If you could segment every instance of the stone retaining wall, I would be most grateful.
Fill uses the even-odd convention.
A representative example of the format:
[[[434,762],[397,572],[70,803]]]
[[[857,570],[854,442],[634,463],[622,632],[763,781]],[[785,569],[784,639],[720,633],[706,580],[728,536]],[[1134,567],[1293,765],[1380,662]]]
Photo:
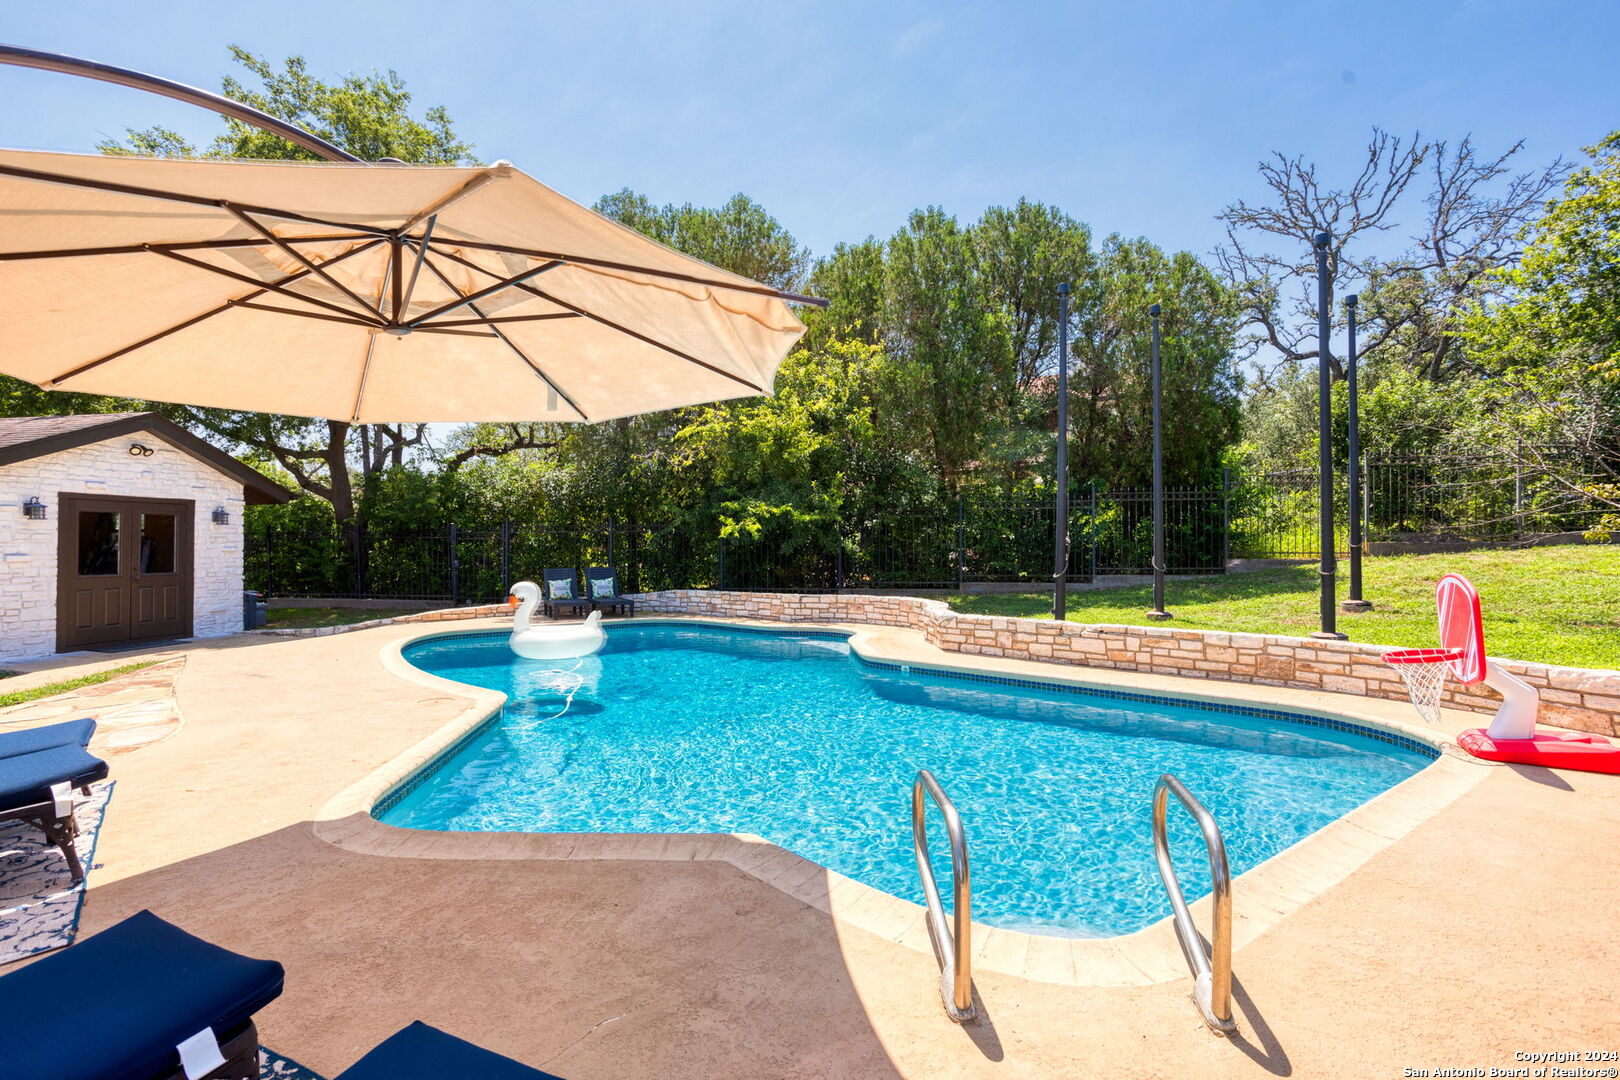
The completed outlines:
[[[940,649],[962,653],[1256,683],[1405,700],[1407,692],[1399,676],[1378,658],[1388,647],[1280,636],[1193,630],[1163,626],[1146,627],[1062,622],[957,613],[940,601],[909,597],[844,594],[777,594],[692,590],[676,590],[640,595],[637,610],[784,621],[867,623],[914,628]],[[1539,688],[1544,723],[1606,735],[1620,734],[1620,672],[1558,667],[1514,661],[1498,661],[1501,667]],[[1492,713],[1501,699],[1485,686],[1465,687],[1449,681],[1444,699],[1449,708]]]

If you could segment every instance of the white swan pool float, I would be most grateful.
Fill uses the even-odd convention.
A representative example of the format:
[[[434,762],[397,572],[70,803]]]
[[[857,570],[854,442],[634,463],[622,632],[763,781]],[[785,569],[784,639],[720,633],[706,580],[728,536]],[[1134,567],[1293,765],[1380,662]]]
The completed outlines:
[[[606,636],[600,625],[601,611],[593,611],[582,623],[572,623],[531,626],[530,621],[541,595],[539,586],[531,581],[522,581],[512,586],[509,593],[519,601],[509,642],[512,651],[523,658],[542,660],[578,658],[596,653],[605,645]]]

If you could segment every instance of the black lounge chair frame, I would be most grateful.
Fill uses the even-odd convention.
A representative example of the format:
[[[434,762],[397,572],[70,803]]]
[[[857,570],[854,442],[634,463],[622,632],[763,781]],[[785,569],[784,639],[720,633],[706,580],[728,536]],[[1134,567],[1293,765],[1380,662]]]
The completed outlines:
[[[259,1054],[260,1046],[256,1025],[250,1019],[227,1037],[217,1038],[224,1063],[212,1071],[205,1074],[200,1080],[260,1080]],[[165,1074],[155,1080],[188,1080],[183,1068],[177,1068],[173,1071]]]
[[[616,569],[612,567],[592,567],[585,570],[587,592],[591,591],[594,582],[606,578],[612,578],[615,587],[614,594],[606,597],[596,597],[592,592],[591,601],[598,608],[616,609],[631,617],[634,617],[635,599],[619,594]]]
[[[55,799],[0,810],[0,820],[20,820],[32,825],[44,833],[48,844],[59,848],[68,864],[73,884],[84,882],[85,871],[76,848],[78,827],[71,801],[66,814],[58,814]],[[74,784],[84,796],[90,796],[90,781]]]
[[[594,607],[591,599],[578,592],[578,576],[574,568],[558,568],[544,570],[542,581],[543,616],[556,617],[559,612],[565,610],[574,614],[588,613]],[[575,594],[572,598],[552,599],[552,582],[565,579],[570,581],[575,589]]]

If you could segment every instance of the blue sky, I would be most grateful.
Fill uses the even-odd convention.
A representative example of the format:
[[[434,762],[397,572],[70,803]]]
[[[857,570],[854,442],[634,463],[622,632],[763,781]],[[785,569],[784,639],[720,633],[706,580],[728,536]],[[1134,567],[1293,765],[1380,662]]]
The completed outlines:
[[[1213,215],[1233,197],[1259,195],[1253,164],[1274,148],[1311,155],[1330,177],[1356,166],[1370,125],[1452,139],[1472,132],[1483,150],[1527,138],[1527,162],[1571,155],[1620,124],[1620,85],[1612,50],[1620,35],[1618,0],[1421,0],[963,4],[929,3],[574,3],[279,0],[276,4],[62,2],[0,7],[0,40],[96,58],[216,89],[232,42],[273,57],[302,53],[321,74],[390,67],[404,75],[421,105],[444,104],[483,159],[505,158],[582,202],[627,185],[660,200],[714,204],[741,190],[761,201],[818,254],[840,241],[891,233],[913,207],[936,203],[965,218],[1022,196],[1055,203],[1099,230],[1145,235],[1164,246],[1206,253],[1220,237]],[[135,92],[46,73],[0,68],[0,145],[90,151],[101,136],[159,122],[204,139],[217,124],[209,114]]]

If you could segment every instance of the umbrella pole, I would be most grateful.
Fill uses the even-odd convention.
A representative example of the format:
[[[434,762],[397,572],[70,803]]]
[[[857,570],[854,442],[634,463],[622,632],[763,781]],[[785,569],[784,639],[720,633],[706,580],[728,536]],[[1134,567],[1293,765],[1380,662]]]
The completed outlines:
[[[234,100],[178,82],[116,66],[46,51],[0,44],[0,63],[79,76],[142,90],[204,108],[254,126],[285,139],[327,160],[339,162],[363,163],[361,159],[301,128]]]

